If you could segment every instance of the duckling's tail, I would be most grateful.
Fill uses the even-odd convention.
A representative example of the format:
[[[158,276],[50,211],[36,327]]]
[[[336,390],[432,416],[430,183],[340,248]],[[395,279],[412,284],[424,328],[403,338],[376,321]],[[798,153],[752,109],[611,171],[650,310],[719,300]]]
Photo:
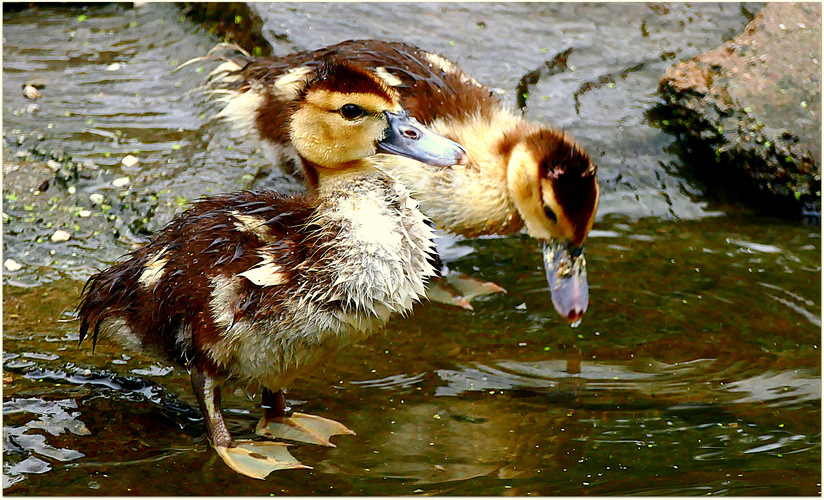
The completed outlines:
[[[205,61],[213,61],[220,60],[225,61],[229,60],[226,56],[218,54],[219,51],[232,51],[240,53],[247,58],[251,57],[249,53],[236,44],[226,43],[219,43],[214,47],[205,55],[193,58],[177,66],[174,71],[175,72],[189,65]]]
[[[249,53],[237,45],[229,43],[219,43],[205,55],[193,58],[179,65],[174,71],[178,71],[183,68],[190,65],[204,62],[209,63],[219,63],[208,75],[204,85],[194,90],[211,94],[219,94],[229,84],[242,81],[240,73],[242,69],[254,60]]]
[[[101,332],[101,327],[107,318],[123,317],[127,314],[130,307],[134,307],[135,301],[135,284],[134,274],[127,262],[110,268],[93,275],[84,286],[80,303],[77,309],[78,316],[81,322],[79,336],[79,342],[83,341],[91,331],[93,347],[95,347]]]
[[[255,133],[254,121],[263,97],[258,89],[252,89],[259,76],[247,74],[247,70],[257,60],[236,44],[220,43],[213,48],[205,55],[191,59],[180,65],[175,71],[192,64],[205,63],[213,67],[202,84],[190,92],[205,95],[207,106],[212,109],[212,115],[217,119],[229,123],[234,130],[245,136]],[[211,107],[219,107],[219,111]]]

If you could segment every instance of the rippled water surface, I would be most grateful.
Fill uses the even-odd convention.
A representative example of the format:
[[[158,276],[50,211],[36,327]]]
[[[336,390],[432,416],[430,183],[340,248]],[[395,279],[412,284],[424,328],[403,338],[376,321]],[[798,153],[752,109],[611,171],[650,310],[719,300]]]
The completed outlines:
[[[72,313],[85,279],[93,270],[110,264],[200,195],[255,186],[298,189],[294,182],[266,163],[253,144],[230,136],[195,91],[209,68],[195,65],[173,73],[179,63],[207,52],[216,41],[169,4],[149,4],[137,9],[108,5],[77,9],[46,7],[3,14],[4,255],[23,266],[3,275],[3,489],[9,495],[419,494],[504,495],[728,494],[741,495],[819,495],[821,487],[821,248],[819,227],[771,218],[702,198],[702,190],[677,175],[682,160],[670,152],[672,139],[645,123],[644,112],[655,103],[655,81],[668,65],[714,47],[743,28],[758,5],[716,4],[399,4],[285,4],[260,7],[266,33],[279,54],[361,36],[401,39],[450,56],[515,107],[522,77],[571,47],[565,70],[553,73],[539,71],[524,103],[528,117],[562,126],[579,139],[598,161],[605,194],[587,248],[591,303],[582,325],[572,330],[556,316],[550,302],[538,245],[524,236],[440,241],[450,268],[501,284],[509,293],[476,300],[474,312],[422,303],[409,318],[394,318],[384,331],[338,355],[323,371],[298,381],[287,397],[292,408],[336,419],[358,433],[334,438],[337,449],[295,444],[291,452],[313,470],[280,471],[261,482],[234,474],[211,449],[184,369],[109,345],[79,347]],[[251,439],[259,415],[255,402],[237,394],[223,401],[232,434]],[[27,101],[20,92],[25,83],[37,83],[43,99]],[[72,234],[67,242],[50,241],[57,228]],[[120,164],[128,153],[140,160],[133,168]]]

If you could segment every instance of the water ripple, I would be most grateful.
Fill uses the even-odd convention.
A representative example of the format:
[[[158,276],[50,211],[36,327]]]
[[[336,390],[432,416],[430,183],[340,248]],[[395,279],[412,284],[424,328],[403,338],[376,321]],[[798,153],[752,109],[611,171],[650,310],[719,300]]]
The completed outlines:
[[[730,244],[735,245],[750,253],[754,252],[761,253],[780,253],[785,252],[780,248],[773,245],[756,243],[738,239],[729,238],[725,241]]]
[[[820,306],[818,306],[812,301],[806,299],[798,295],[771,284],[765,283],[758,283],[761,285],[768,288],[779,291],[790,298],[785,298],[770,294],[766,295],[779,303],[786,306],[791,310],[799,314],[812,324],[818,327],[822,326],[820,311]],[[819,309],[818,313],[814,313],[805,308],[802,304],[815,309],[816,307]]]
[[[407,388],[419,385],[424,379],[427,373],[423,373],[416,375],[399,374],[375,380],[351,381],[349,382],[350,384],[366,388],[378,388],[382,389]]]

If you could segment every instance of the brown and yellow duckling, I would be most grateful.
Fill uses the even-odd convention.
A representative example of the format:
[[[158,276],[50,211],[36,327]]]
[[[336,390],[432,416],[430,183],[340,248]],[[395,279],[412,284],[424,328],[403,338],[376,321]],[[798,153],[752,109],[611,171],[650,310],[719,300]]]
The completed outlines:
[[[588,289],[583,244],[593,224],[599,198],[596,167],[586,152],[563,132],[525,120],[506,108],[490,91],[443,57],[403,43],[364,40],[343,42],[330,47],[278,57],[253,57],[240,53],[220,58],[225,61],[210,74],[209,88],[225,105],[219,115],[235,125],[240,131],[260,139],[274,158],[292,154],[283,112],[298,95],[300,79],[328,57],[342,58],[373,73],[400,93],[402,106],[428,128],[463,145],[470,162],[443,167],[394,157],[382,162],[383,170],[405,183],[421,204],[421,210],[442,229],[467,237],[497,234],[510,234],[523,230],[543,243],[543,259],[555,309],[572,323],[581,319],[588,306]],[[311,186],[316,182],[315,174],[309,170],[306,177]]]
[[[249,191],[202,199],[177,217],[147,245],[130,254],[126,260],[89,278],[79,307],[80,339],[112,334],[131,346],[151,349],[188,368],[212,446],[233,470],[261,479],[273,470],[303,467],[285,449],[285,444],[268,441],[235,441],[229,433],[220,408],[221,389],[229,384],[262,391],[264,414],[255,432],[269,438],[279,437],[330,446],[330,435],[352,433],[343,425],[327,419],[296,413],[286,416],[283,393],[299,375],[312,372],[320,362],[344,346],[363,339],[395,313],[407,313],[424,294],[426,282],[436,272],[429,261],[433,252],[432,230],[404,186],[380,171],[377,152],[408,156],[419,161],[443,165],[465,162],[465,153],[456,143],[428,131],[401,109],[397,92],[373,74],[346,63],[326,62],[305,73],[294,98],[284,112],[289,134],[305,166],[318,174],[316,194],[290,197],[267,191]]]

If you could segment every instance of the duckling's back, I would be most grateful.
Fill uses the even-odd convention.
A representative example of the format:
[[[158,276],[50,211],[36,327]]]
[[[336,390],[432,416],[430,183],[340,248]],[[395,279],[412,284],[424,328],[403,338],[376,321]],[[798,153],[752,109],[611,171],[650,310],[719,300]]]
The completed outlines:
[[[128,346],[151,349],[179,362],[190,362],[198,354],[195,344],[202,345],[209,342],[208,333],[194,343],[192,330],[207,331],[204,327],[211,322],[209,304],[214,302],[220,276],[233,276],[253,267],[261,261],[257,250],[269,246],[279,254],[283,281],[288,282],[292,272],[305,257],[301,250],[304,237],[298,229],[315,207],[300,197],[284,197],[271,192],[244,192],[204,199],[177,217],[147,245],[130,254],[126,260],[92,276],[85,286],[82,300],[78,310],[81,319],[80,340],[91,334],[95,343],[100,335],[115,334],[117,339]],[[232,321],[253,313],[258,306],[254,292],[251,288],[247,300],[239,302]]]

